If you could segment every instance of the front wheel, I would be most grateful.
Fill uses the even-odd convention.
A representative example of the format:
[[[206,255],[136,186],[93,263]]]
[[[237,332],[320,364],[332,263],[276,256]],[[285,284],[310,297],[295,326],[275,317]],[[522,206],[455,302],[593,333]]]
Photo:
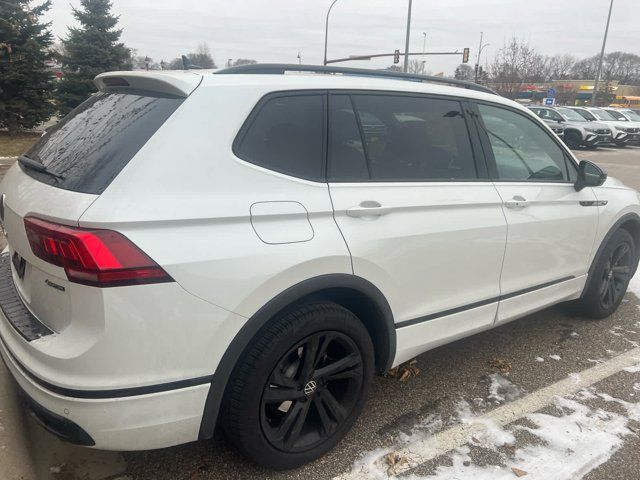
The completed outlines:
[[[623,229],[618,229],[611,237],[596,262],[584,296],[577,302],[577,306],[581,312],[592,318],[599,319],[609,316],[616,310],[621,302],[637,263],[636,249],[634,241],[629,232]]]
[[[571,149],[577,149],[582,143],[582,139],[581,135],[577,132],[573,131],[568,131],[570,132],[566,132],[563,139],[565,144]]]
[[[334,447],[351,428],[363,408],[372,380],[374,368],[373,346],[366,328],[352,312],[334,303],[314,303],[287,312],[261,330],[240,361],[229,382],[222,413],[222,422],[226,435],[243,453],[257,463],[270,468],[281,469],[295,468],[319,457]]]

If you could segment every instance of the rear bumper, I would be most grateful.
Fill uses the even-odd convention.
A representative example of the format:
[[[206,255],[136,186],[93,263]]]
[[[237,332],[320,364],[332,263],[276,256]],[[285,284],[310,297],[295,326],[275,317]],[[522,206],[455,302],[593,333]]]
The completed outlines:
[[[101,398],[78,398],[59,394],[46,388],[15,359],[0,337],[0,355],[24,395],[28,411],[45,429],[71,443],[107,450],[140,450],[162,448],[197,440],[206,399],[211,383],[204,383],[184,388],[178,388],[151,393],[128,396],[104,397],[101,391],[92,391]]]

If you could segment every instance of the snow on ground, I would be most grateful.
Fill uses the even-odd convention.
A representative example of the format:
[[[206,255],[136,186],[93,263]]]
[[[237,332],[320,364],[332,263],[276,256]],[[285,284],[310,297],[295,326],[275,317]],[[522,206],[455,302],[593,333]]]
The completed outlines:
[[[554,360],[559,361],[561,360],[561,357],[559,355],[555,354],[551,355],[549,355],[549,359],[550,358]]]
[[[512,401],[521,397],[524,392],[523,389],[515,385],[506,378],[498,373],[489,375],[490,383],[488,400],[492,401],[493,403],[500,404],[506,401]]]
[[[527,473],[527,479],[563,480],[580,478],[610,458],[622,445],[624,436],[632,433],[627,427],[627,418],[620,415],[598,409],[592,409],[573,400],[557,397],[555,405],[563,414],[559,416],[542,413],[529,414],[526,418],[535,427],[516,426],[511,429],[527,431],[540,441],[540,445],[530,445],[516,449],[512,457],[501,453],[502,466],[477,466],[472,463],[469,447],[463,446],[450,454],[453,465],[438,467],[432,476],[423,477],[413,476],[407,477],[415,480],[433,478],[440,480],[451,480],[465,478],[476,480],[498,480],[515,478],[512,466]]]
[[[483,433],[470,438],[467,444],[454,449],[446,455],[447,459],[429,475],[408,475],[401,478],[412,480],[459,480],[463,479],[484,480],[511,480],[516,478],[514,470],[526,472],[526,478],[534,480],[577,480],[608,460],[623,445],[624,437],[634,433],[628,426],[629,420],[640,421],[640,403],[631,403],[591,389],[586,389],[568,397],[556,397],[554,404],[555,411],[545,413],[553,409],[527,415],[524,423],[512,424],[504,428],[493,422],[474,415],[468,402],[461,400],[457,403],[456,413],[457,421],[461,423],[481,422],[486,428]],[[378,458],[394,449],[371,451],[354,465],[354,470],[368,471],[377,479],[396,479],[381,462],[375,463]],[[472,449],[490,450],[492,458],[499,458],[498,465],[475,465]],[[621,405],[627,414],[623,415],[583,404],[598,399]],[[527,432],[527,440],[516,447],[516,434]],[[502,380],[495,378],[496,385],[502,384]]]

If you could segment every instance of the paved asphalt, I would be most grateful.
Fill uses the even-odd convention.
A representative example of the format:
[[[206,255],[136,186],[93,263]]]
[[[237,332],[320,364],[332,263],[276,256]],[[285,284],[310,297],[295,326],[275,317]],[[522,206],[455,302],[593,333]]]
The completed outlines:
[[[619,310],[609,319],[595,321],[573,316],[557,306],[488,332],[482,333],[421,355],[417,359],[420,374],[404,383],[395,378],[377,377],[365,410],[354,429],[337,448],[320,460],[294,471],[269,472],[252,465],[224,441],[208,441],[155,451],[122,453],[92,451],[65,445],[33,425],[29,426],[40,477],[57,480],[121,478],[132,479],[325,479],[351,472],[355,462],[370,458],[367,454],[377,449],[386,452],[436,433],[447,431],[464,420],[464,406],[474,415],[481,415],[501,405],[508,405],[534,392],[568,378],[581,378],[576,375],[640,345],[640,300],[629,292]],[[526,478],[570,478],[561,472],[573,463],[575,456],[589,450],[590,446],[612,444],[608,453],[595,457],[575,478],[633,480],[640,478],[640,417],[636,403],[640,400],[640,372],[628,368],[598,382],[581,394],[580,402],[597,412],[596,431],[583,433],[584,423],[572,421],[583,435],[573,444],[568,428],[559,427],[556,437],[567,441],[558,459],[544,445],[554,442],[554,437],[542,442],[519,432],[513,441],[493,442],[472,438],[455,454],[440,455],[401,475],[408,478],[422,478],[438,472],[438,478],[517,478],[513,465],[527,472]],[[600,164],[611,175],[640,190],[640,148],[577,151],[577,156]],[[543,445],[537,456],[547,459],[556,475],[542,476],[533,474],[523,452],[535,445]],[[571,409],[546,406],[535,410],[548,419],[563,418]],[[624,416],[624,435],[599,435],[620,415]],[[636,407],[636,416],[625,413],[623,400]],[[496,468],[495,473],[484,477],[478,474],[478,468]],[[526,427],[532,420],[520,419],[507,428]],[[460,464],[460,451],[469,451],[469,456]],[[456,476],[446,469],[456,467],[463,469]],[[379,478],[386,478],[386,472],[379,471]],[[496,381],[502,382],[496,391]]]

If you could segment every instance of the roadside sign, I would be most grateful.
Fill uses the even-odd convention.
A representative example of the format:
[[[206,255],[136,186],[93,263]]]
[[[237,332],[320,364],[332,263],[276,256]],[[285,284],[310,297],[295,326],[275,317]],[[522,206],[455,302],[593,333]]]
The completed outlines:
[[[555,97],[556,91],[557,90],[553,88],[549,88],[547,92],[547,97]]]
[[[551,106],[555,105],[555,98],[549,97],[544,99],[544,105],[547,106]]]

